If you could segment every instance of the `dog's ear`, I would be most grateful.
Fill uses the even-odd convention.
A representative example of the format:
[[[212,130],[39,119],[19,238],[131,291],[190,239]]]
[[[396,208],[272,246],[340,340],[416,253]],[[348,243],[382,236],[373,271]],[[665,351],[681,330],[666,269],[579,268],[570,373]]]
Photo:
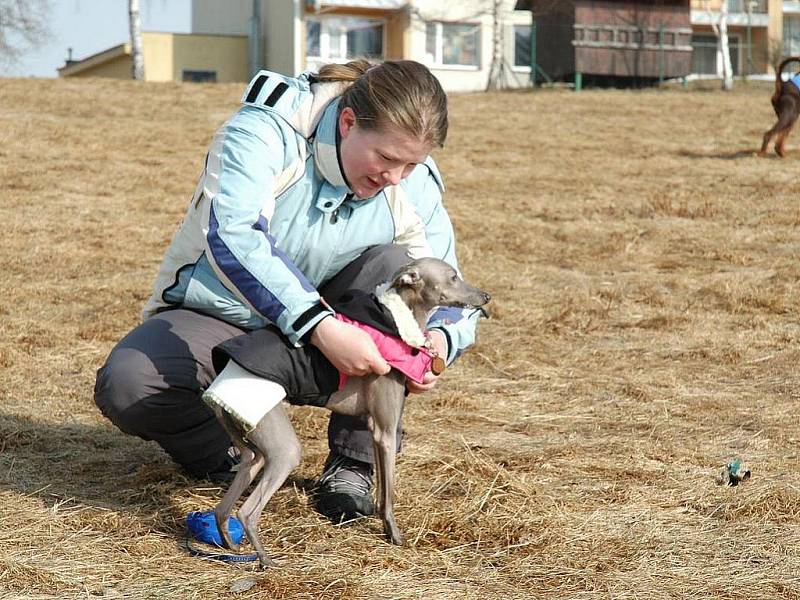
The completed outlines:
[[[394,286],[398,288],[404,287],[408,287],[416,289],[420,288],[424,283],[419,271],[416,267],[410,267],[403,270],[395,279]]]

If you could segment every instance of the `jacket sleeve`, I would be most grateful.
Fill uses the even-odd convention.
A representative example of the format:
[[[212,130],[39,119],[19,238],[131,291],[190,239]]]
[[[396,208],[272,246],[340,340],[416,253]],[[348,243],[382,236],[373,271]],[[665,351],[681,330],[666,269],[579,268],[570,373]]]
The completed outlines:
[[[275,207],[274,188],[276,180],[292,161],[300,159],[294,134],[284,131],[271,115],[261,110],[245,107],[220,128],[210,148],[203,177],[203,193],[210,201],[206,235],[206,255],[219,279],[255,311],[279,327],[294,345],[300,345],[303,337],[318,322],[332,312],[322,306],[318,292],[285,254],[278,248],[269,228],[269,222]]]
[[[424,225],[426,238],[434,256],[448,262],[459,272],[455,249],[455,238],[452,224],[442,202],[443,182],[433,159],[429,158],[425,163],[418,166],[406,180],[405,185],[407,193],[414,203],[418,214]],[[481,315],[480,311],[472,309],[462,309],[447,307],[439,307],[429,318],[428,329],[437,329],[443,332],[448,342],[448,350],[447,363],[450,364],[475,341],[477,322]]]

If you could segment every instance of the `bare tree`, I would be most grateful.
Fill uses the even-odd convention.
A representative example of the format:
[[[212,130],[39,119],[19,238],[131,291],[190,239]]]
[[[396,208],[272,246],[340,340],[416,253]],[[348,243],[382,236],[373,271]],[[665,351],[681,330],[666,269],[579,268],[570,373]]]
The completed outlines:
[[[717,38],[717,53],[719,61],[721,65],[722,89],[729,92],[733,87],[733,78],[732,67],[727,29],[728,7],[727,0],[722,0],[718,18],[716,22],[709,9],[710,20],[712,28]]]
[[[48,20],[49,8],[49,0],[0,0],[0,66],[8,66],[16,63],[27,50],[37,47],[45,42],[50,32]]]
[[[142,52],[141,29],[139,7],[139,0],[128,0],[128,5],[130,32],[132,55],[132,77],[136,80],[144,80],[144,65]]]
[[[486,90],[489,91],[503,88],[504,80],[503,74],[504,70],[503,41],[503,30],[500,19],[502,0],[494,0],[492,9],[493,25],[492,56]]]

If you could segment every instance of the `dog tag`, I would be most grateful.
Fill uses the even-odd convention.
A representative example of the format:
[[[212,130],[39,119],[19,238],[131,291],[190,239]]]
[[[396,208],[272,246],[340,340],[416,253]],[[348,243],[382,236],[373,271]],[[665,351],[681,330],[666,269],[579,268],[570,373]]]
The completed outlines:
[[[431,372],[435,375],[439,375],[446,369],[446,364],[444,360],[439,356],[435,356],[432,360],[431,367]]]

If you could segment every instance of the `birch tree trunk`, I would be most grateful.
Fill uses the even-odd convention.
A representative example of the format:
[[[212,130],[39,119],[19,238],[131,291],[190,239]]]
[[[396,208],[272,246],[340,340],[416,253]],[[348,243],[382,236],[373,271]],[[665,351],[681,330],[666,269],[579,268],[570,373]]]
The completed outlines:
[[[501,0],[494,0],[493,5],[493,52],[489,75],[486,90],[489,91],[503,88],[503,48],[503,36],[502,25],[500,22]]]
[[[132,76],[134,80],[140,81],[144,80],[144,67],[142,51],[141,32],[139,8],[139,0],[129,0],[128,4],[129,12],[129,20],[132,55]]]
[[[715,25],[712,19],[712,27],[717,37],[718,47],[717,53],[718,57],[718,64],[721,65],[722,89],[726,91],[732,90],[733,86],[733,77],[728,34],[727,29],[728,8],[727,4],[727,0],[722,0],[718,23]]]

